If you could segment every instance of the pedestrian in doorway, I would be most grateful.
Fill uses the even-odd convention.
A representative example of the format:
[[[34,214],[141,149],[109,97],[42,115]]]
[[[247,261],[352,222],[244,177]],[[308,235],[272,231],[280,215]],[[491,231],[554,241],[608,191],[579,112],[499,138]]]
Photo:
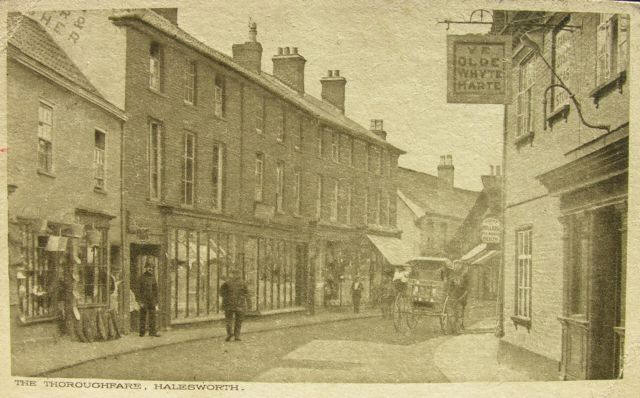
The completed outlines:
[[[145,335],[148,320],[149,336],[157,337],[161,336],[157,333],[156,326],[156,312],[158,309],[158,287],[154,272],[154,267],[151,262],[147,262],[139,284],[139,292],[138,297],[140,309],[140,316],[139,320],[140,334],[141,337]]]
[[[352,292],[352,301],[354,308],[354,313],[358,313],[360,312],[360,308],[361,296],[363,288],[363,285],[359,276],[356,276],[351,288]]]
[[[226,328],[227,336],[225,341],[230,341],[233,336],[236,341],[240,341],[241,326],[243,319],[243,315],[248,303],[248,289],[246,284],[242,278],[240,270],[235,267],[231,272],[231,278],[223,283],[220,290],[220,295],[223,299],[223,307],[225,314]]]

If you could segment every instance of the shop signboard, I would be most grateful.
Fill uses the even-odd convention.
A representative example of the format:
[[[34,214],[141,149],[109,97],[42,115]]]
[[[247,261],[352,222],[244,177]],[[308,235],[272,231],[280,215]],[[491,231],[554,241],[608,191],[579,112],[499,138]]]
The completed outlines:
[[[501,104],[510,103],[509,94],[509,88],[511,64],[511,38],[507,36],[481,35],[447,35],[447,103]]]
[[[501,222],[497,219],[493,218],[487,218],[482,221],[481,228],[481,242],[489,244],[499,244],[501,241],[502,226]]]

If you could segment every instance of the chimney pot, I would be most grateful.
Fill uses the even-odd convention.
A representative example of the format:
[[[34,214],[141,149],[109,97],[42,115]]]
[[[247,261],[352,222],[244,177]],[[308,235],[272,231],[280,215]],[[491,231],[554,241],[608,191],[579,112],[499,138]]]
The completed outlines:
[[[449,155],[442,155],[440,163],[437,168],[439,181],[439,185],[442,187],[448,187],[450,188],[454,186],[454,167],[452,163],[452,155],[448,154]]]
[[[298,52],[298,47],[278,47],[278,54],[272,58],[273,66],[273,75],[279,80],[291,88],[299,93],[304,93],[304,72],[306,60]]]
[[[321,96],[322,100],[332,105],[340,110],[344,115],[345,103],[345,93],[346,79],[340,76],[340,70],[328,70],[327,76],[320,79],[321,85],[322,85]]]
[[[383,120],[381,119],[371,119],[371,125],[370,130],[375,134],[384,140],[386,140],[386,131],[384,131],[383,124]]]
[[[246,68],[253,71],[260,72],[261,68],[262,46],[257,40],[257,24],[251,20],[249,23],[249,39],[246,43],[234,44],[232,46],[232,52],[234,61]]]
[[[499,176],[501,175],[501,166],[496,166],[496,174],[494,175]]]
[[[490,165],[490,175],[495,175],[494,172],[494,166],[492,165]]]

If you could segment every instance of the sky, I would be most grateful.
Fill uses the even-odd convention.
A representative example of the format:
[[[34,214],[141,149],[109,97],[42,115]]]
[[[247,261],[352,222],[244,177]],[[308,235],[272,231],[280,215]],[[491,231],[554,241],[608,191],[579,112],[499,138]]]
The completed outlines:
[[[466,20],[473,9],[440,1],[371,1],[366,2],[327,0],[322,1],[282,0],[272,2],[244,0],[242,2],[210,1],[195,3],[179,10],[178,22],[181,27],[211,47],[231,55],[231,44],[246,42],[249,17],[258,24],[258,39],[263,47],[262,69],[270,74],[272,70],[271,58],[279,47],[297,47],[307,61],[305,71],[305,91],[320,98],[320,79],[330,70],[338,69],[347,80],[345,114],[367,128],[371,119],[383,119],[388,141],[406,151],[400,158],[399,165],[436,175],[440,155],[452,154],[455,168],[455,186],[479,191],[482,187],[480,175],[489,173],[490,165],[501,164],[503,105],[446,104],[446,34],[485,33],[489,25],[452,25],[449,31],[436,21],[447,19]]]

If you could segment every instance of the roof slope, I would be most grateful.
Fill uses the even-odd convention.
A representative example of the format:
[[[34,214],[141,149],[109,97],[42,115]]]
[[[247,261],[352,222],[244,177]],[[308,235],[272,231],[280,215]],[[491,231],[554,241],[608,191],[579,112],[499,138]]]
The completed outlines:
[[[8,20],[8,43],[14,46],[27,56],[46,66],[58,74],[89,92],[98,96],[102,97],[100,93],[67,55],[56,43],[54,39],[44,30],[39,23],[28,17],[19,13],[10,13]]]
[[[136,20],[153,27],[200,52],[206,56],[232,69],[266,89],[296,105],[331,125],[353,132],[366,139],[391,148],[404,154],[404,151],[382,139],[358,123],[342,114],[337,108],[308,94],[300,94],[281,82],[273,76],[264,72],[257,73],[242,66],[235,62],[233,58],[206,45],[182,29],[158,14],[148,9],[136,9],[116,13],[110,18],[117,23],[124,23],[130,20]]]
[[[424,210],[424,213],[464,219],[474,204],[480,192],[452,187],[443,186],[438,177],[426,173],[420,172],[402,167],[398,167],[398,176],[397,178],[398,188],[405,196]]]

